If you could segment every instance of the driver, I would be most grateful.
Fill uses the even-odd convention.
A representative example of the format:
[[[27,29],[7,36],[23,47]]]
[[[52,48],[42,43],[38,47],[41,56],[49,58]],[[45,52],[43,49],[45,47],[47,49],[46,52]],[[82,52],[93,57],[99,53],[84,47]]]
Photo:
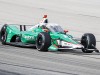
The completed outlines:
[[[45,23],[39,26],[46,32],[50,31],[49,30],[46,26],[47,26],[47,23]]]

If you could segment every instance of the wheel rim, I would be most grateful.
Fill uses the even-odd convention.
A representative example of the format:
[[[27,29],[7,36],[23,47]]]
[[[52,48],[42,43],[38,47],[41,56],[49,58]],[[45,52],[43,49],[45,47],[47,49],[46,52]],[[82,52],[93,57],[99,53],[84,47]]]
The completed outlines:
[[[37,43],[40,47],[43,43],[43,40],[40,36],[37,41]]]

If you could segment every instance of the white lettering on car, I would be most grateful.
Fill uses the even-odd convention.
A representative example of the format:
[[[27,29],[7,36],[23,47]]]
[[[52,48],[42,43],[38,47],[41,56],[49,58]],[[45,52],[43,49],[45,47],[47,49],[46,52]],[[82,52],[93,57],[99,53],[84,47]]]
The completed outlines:
[[[24,38],[28,40],[33,40],[34,38],[34,36],[25,36]]]

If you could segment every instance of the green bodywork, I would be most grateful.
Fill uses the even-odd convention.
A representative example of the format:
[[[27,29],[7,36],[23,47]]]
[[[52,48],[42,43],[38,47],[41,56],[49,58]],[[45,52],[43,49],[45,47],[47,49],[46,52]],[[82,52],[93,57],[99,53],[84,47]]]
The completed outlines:
[[[41,30],[43,29],[39,27],[34,29],[30,31],[20,31],[20,27],[19,29],[16,25],[9,25],[11,24],[7,25],[7,30],[6,28],[7,36],[6,42],[10,43],[13,37],[16,36],[20,36],[21,38],[21,42],[31,44],[36,44],[36,40],[38,35],[40,32],[44,32],[44,30]],[[48,50],[57,51],[58,49],[56,46],[58,45],[57,40],[60,40],[68,42],[75,44],[78,44],[78,42],[73,40],[72,38],[73,38],[71,35],[63,33],[55,32],[56,33],[50,32],[49,33],[51,37],[51,45],[48,49]]]

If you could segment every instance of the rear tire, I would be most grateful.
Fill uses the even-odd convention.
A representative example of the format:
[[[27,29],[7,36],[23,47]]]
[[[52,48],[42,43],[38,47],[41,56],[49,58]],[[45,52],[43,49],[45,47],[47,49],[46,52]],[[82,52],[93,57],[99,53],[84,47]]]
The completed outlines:
[[[3,45],[6,45],[7,34],[6,30],[7,28],[7,24],[6,24],[1,28],[0,39]]]
[[[49,46],[51,45],[51,41],[50,34],[49,34],[45,32],[42,32],[38,34],[36,42],[36,47],[38,50],[39,51],[48,51]]]
[[[21,40],[20,36],[16,36],[15,42],[21,42]]]
[[[87,33],[83,35],[81,39],[81,43],[84,47],[85,48],[81,50],[85,53],[92,53],[94,51],[92,50],[87,50],[90,49],[94,49],[96,45],[96,39],[94,35],[90,33]]]

